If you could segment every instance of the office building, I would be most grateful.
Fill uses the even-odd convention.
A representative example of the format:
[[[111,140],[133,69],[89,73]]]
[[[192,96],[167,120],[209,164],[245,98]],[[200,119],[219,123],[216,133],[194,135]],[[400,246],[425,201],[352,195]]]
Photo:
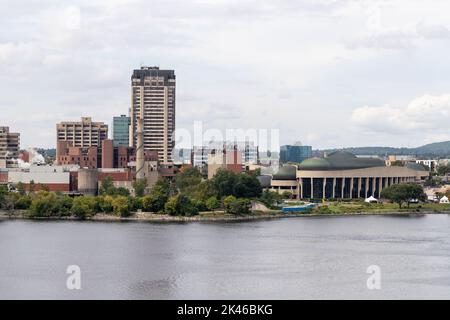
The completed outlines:
[[[11,133],[8,127],[0,127],[0,168],[7,168],[16,167],[17,163],[16,159],[19,157],[20,145],[20,133]]]
[[[140,67],[142,68],[134,71],[131,79],[132,93],[132,104],[130,112],[131,124],[130,145],[136,147],[137,139],[136,135],[137,131],[138,119],[143,119],[144,143],[144,149],[148,151],[154,151],[158,152],[159,161],[163,164],[168,164],[172,162],[172,152],[174,145],[173,135],[175,128],[175,96],[176,80],[174,70],[160,70],[159,67]]]
[[[123,147],[128,147],[130,142],[130,135],[131,117],[129,117],[125,115],[121,115],[121,116],[113,118],[113,127],[112,129],[113,133],[113,137],[114,147],[125,146]]]
[[[67,141],[71,142],[73,147],[77,147],[86,148],[94,146],[97,147],[101,146],[102,140],[108,139],[108,125],[102,122],[93,122],[90,117],[83,117],[80,121],[68,122],[64,122],[57,124],[57,141]]]
[[[280,162],[283,163],[299,163],[307,159],[312,157],[312,147],[310,146],[294,145],[285,145],[280,147]]]

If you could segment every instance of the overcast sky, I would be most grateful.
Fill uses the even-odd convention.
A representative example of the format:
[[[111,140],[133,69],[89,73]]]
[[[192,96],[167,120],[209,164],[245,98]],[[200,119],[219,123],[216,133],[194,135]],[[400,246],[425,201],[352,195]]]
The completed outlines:
[[[130,77],[133,69],[145,65],[157,65],[163,68],[175,69],[177,77],[177,127],[191,129],[195,120],[202,120],[207,128],[279,128],[282,143],[303,142],[317,148],[355,146],[413,146],[450,139],[450,1],[388,0],[384,1],[338,0],[91,0],[66,1],[34,0],[0,0],[0,125],[6,125],[21,133],[22,147],[55,147],[55,123],[85,116],[110,123],[113,116],[127,113],[130,105]]]

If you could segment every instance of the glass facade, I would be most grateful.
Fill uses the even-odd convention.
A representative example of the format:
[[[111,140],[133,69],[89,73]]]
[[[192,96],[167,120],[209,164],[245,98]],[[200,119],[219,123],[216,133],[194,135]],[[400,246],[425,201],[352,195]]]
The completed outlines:
[[[310,146],[302,146],[288,145],[284,145],[286,146],[281,146],[280,151],[280,161],[283,163],[293,162],[294,163],[298,163],[302,162],[302,161],[312,157],[312,147]]]
[[[122,116],[113,118],[113,137],[114,145],[115,147],[122,146],[129,146],[129,127],[131,124],[131,118],[127,116],[123,115]]]

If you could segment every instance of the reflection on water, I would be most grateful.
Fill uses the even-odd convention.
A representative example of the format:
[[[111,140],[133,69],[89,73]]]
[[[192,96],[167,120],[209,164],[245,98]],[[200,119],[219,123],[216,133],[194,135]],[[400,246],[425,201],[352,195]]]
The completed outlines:
[[[186,223],[182,224],[14,221],[0,221],[0,299],[34,298],[85,299],[287,299],[363,298],[368,299],[391,298],[450,298],[450,219],[448,215],[429,215],[425,216],[395,217],[379,216],[299,218],[270,221],[235,223]],[[66,290],[67,265],[77,265],[81,268],[82,290]],[[382,276],[382,290],[368,290],[366,268],[371,265],[380,265]]]

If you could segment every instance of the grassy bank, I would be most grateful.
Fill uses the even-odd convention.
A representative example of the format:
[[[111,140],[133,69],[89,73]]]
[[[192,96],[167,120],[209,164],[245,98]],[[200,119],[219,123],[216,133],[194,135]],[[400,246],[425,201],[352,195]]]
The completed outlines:
[[[450,204],[425,203],[417,204],[410,204],[409,208],[405,206],[401,208],[396,204],[390,203],[379,203],[369,204],[362,202],[329,202],[321,205],[310,213],[322,214],[341,215],[360,213],[365,213],[369,214],[382,213],[386,214],[393,213],[450,213]]]
[[[399,209],[397,205],[389,204],[376,204],[366,205],[363,203],[353,202],[351,203],[334,203],[324,204],[306,213],[284,213],[275,210],[266,212],[256,211],[247,214],[241,215],[230,214],[223,211],[203,212],[195,216],[172,216],[164,214],[157,214],[146,212],[135,212],[126,217],[122,217],[112,214],[99,213],[87,218],[83,219],[73,216],[31,217],[27,210],[4,211],[0,211],[0,219],[22,219],[45,220],[74,220],[97,221],[110,221],[114,222],[129,221],[164,222],[211,222],[268,220],[275,219],[303,217],[349,216],[372,215],[399,215],[422,214],[434,214],[439,213],[446,214],[450,214],[450,205],[432,204],[412,205],[408,208]]]

